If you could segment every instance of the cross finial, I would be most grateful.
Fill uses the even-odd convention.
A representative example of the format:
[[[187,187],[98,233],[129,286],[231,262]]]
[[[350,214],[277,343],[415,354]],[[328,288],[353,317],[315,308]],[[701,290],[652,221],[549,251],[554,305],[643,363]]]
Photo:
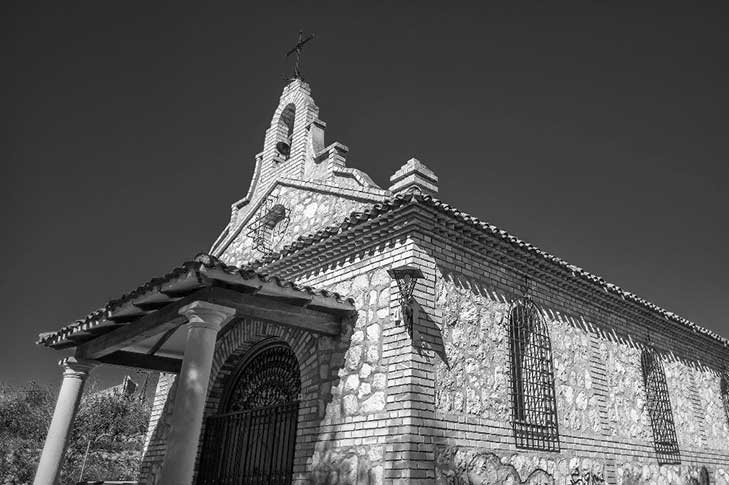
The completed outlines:
[[[286,54],[286,58],[295,53],[296,55],[296,60],[293,74],[292,79],[303,79],[302,64],[302,52],[304,44],[305,44],[314,38],[313,33],[304,38],[303,31],[300,30],[298,36],[298,41],[296,45],[290,50]]]

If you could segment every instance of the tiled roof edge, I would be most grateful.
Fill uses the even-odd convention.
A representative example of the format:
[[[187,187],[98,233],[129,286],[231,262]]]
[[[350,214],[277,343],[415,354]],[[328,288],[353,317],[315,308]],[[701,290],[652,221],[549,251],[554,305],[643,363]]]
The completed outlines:
[[[258,278],[263,283],[272,282],[279,286],[307,293],[311,295],[334,299],[339,302],[347,302],[353,304],[355,300],[343,296],[338,293],[314,288],[310,286],[302,286],[274,275],[269,275],[263,272],[254,271],[248,267],[241,268],[226,264],[217,258],[207,253],[200,253],[191,261],[185,262],[164,275],[153,279],[116,299],[111,300],[103,307],[92,312],[86,316],[54,332],[43,332],[39,336],[35,344],[47,344],[53,340],[67,336],[87,324],[103,319],[113,311],[135,298],[154,290],[163,284],[191,271],[197,272],[204,267],[208,269],[218,269],[232,275],[236,273],[246,279]]]
[[[729,340],[712,331],[636,295],[606,280],[543,250],[487,222],[483,221],[432,196],[421,192],[416,189],[393,197],[361,212],[357,211],[352,213],[339,224],[327,227],[308,235],[302,236],[279,251],[247,263],[246,268],[262,268],[297,252],[350,229],[364,222],[374,219],[403,206],[417,203],[421,203],[461,221],[493,235],[527,252],[535,255],[569,272],[575,277],[595,285],[609,293],[635,303],[669,320],[680,324],[692,330],[717,340],[725,346],[729,346]]]

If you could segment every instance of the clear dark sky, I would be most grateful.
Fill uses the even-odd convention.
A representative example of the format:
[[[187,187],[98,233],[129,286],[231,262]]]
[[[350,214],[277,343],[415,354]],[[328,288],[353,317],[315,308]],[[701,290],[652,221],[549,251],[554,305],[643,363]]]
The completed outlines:
[[[327,128],[327,142],[340,141],[351,148],[348,165],[364,170],[385,188],[390,175],[410,157],[418,157],[440,176],[441,198],[616,284],[729,337],[729,229],[727,225],[729,158],[729,17],[726,11],[657,2],[655,8],[606,8],[581,2],[557,8],[550,1],[534,7],[489,3],[477,11],[438,1],[439,8],[340,7],[340,2],[316,8],[310,1],[268,8],[269,2],[235,2],[226,8],[145,2],[70,2],[39,8],[24,2],[5,13],[2,94],[7,140],[2,144],[3,256],[0,381],[58,383],[60,353],[34,346],[36,334],[62,326],[209,248],[229,218],[231,203],[244,196],[288,68],[283,58],[301,28],[317,35],[305,53],[304,69]],[[106,370],[99,377],[111,381],[119,372]]]

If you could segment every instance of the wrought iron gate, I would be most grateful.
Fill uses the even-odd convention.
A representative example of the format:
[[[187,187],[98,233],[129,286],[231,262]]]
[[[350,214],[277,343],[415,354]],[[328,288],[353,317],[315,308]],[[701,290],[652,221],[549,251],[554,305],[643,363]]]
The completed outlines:
[[[223,413],[206,418],[197,483],[201,485],[267,484],[290,484],[293,477],[293,465],[299,405],[300,377],[297,359],[291,348],[279,341],[259,345],[242,364],[231,380],[224,400]]]
[[[291,402],[285,404],[207,417],[205,428],[204,452],[200,462],[198,483],[202,485],[255,484],[287,484],[291,483],[299,402]]]

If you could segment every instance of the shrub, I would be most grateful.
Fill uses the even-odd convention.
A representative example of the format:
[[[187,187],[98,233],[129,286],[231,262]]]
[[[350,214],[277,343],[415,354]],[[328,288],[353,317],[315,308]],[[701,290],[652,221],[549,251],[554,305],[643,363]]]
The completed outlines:
[[[61,471],[61,484],[74,484],[78,480],[87,446],[91,443],[83,476],[84,480],[133,479],[138,475],[146,429],[151,409],[149,402],[138,395],[127,396],[116,393],[88,393],[82,400],[70,437],[64,465]],[[0,386],[0,484],[23,484],[32,482],[55,404],[56,391],[33,382],[21,388]]]

